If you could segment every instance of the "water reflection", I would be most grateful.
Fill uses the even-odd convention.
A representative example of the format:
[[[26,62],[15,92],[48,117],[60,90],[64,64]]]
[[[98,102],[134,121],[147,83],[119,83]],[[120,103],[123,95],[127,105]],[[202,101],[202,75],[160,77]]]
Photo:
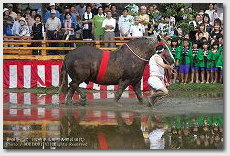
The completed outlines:
[[[18,104],[29,105],[37,105],[55,104],[64,103],[65,97],[64,95],[52,94],[48,94],[28,93],[4,93],[3,95],[3,99],[5,104]],[[216,98],[223,97],[223,93],[199,93],[187,94],[186,92],[182,94],[178,95],[178,93],[174,92],[170,92],[169,98],[170,97],[176,97],[176,98],[184,96],[189,97],[203,97]],[[105,91],[107,92],[91,92],[86,94],[87,98],[87,99],[91,100],[104,99],[113,99],[115,96],[115,92],[109,91]],[[125,91],[122,95],[123,98],[136,98],[136,96],[134,92],[130,91]],[[142,93],[142,96],[145,97],[149,96],[149,92],[146,92]],[[77,94],[75,94],[73,98],[74,100],[78,100],[79,99],[79,95]]]
[[[37,109],[35,107],[33,111],[38,113],[32,113],[26,116],[23,114],[18,113],[11,115],[8,110],[4,110],[4,149],[19,148],[28,149],[32,148],[37,149],[214,149],[223,148],[223,115],[219,114],[209,115],[163,116],[159,114],[126,112],[105,111],[89,109],[82,110],[74,108],[63,108],[57,109],[55,113],[52,113],[53,109],[46,108],[45,113],[42,113]]]

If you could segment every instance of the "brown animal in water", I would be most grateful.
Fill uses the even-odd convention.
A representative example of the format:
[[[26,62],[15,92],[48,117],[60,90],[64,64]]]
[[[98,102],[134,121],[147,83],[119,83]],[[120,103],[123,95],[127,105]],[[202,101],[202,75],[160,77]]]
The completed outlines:
[[[131,40],[126,44],[122,45],[119,49],[111,52],[108,64],[105,75],[102,81],[98,82],[97,78],[100,66],[102,55],[102,51],[94,47],[88,46],[81,47],[73,50],[65,56],[63,63],[61,75],[61,79],[62,83],[60,87],[60,93],[67,94],[66,100],[66,104],[70,103],[72,99],[74,92],[77,91],[81,97],[80,101],[83,106],[86,102],[86,94],[80,90],[79,85],[81,82],[89,83],[89,81],[102,85],[118,85],[118,90],[115,96],[115,101],[118,102],[123,92],[129,85],[133,86],[135,92],[138,99],[141,104],[143,103],[143,99],[141,96],[141,80],[143,73],[144,69],[150,58],[155,52],[158,40],[157,37],[143,37],[141,38],[136,38]],[[166,58],[169,63],[174,63],[174,59],[169,51],[168,52]],[[72,80],[69,85],[71,86],[68,89],[68,78],[67,73]]]

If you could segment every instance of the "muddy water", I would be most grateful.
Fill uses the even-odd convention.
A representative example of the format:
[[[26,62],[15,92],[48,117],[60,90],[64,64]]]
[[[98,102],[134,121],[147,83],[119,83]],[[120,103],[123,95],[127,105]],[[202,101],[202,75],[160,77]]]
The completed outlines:
[[[223,149],[224,140],[223,133],[224,120],[223,119],[223,95],[196,95],[180,97],[173,95],[159,101],[154,108],[139,105],[133,93],[126,93],[120,101],[120,105],[116,105],[113,101],[111,93],[86,95],[89,99],[85,107],[78,105],[78,97],[74,96],[74,104],[69,106],[63,104],[64,97],[56,95],[25,93],[4,93],[4,121],[3,123],[4,149]]]

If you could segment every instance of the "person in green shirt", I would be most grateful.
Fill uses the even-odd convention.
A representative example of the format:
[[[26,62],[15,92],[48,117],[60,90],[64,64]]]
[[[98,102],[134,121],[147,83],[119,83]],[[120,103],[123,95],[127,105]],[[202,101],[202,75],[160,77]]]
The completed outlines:
[[[194,73],[196,77],[196,83],[199,83],[199,68],[197,58],[198,50],[199,52],[198,45],[198,41],[195,40],[193,43],[192,48],[191,64],[191,79],[190,83],[193,83],[194,81]]]
[[[216,62],[216,67],[218,67],[220,72],[220,78],[219,82],[222,83],[223,83],[223,68],[224,60],[223,51],[224,50],[220,51],[220,54]]]
[[[181,79],[181,83],[187,83],[188,75],[188,74],[190,70],[190,66],[192,53],[192,49],[191,49],[189,40],[188,39],[184,39],[183,43],[183,47],[178,50],[177,55],[177,60],[176,65],[180,64],[180,69]]]
[[[102,7],[98,7],[98,14],[93,17],[92,22],[93,27],[92,32],[92,33],[94,36],[94,40],[103,40],[104,33],[104,29],[102,27],[103,20],[106,18],[103,13],[103,9]]]
[[[177,38],[172,38],[171,43],[171,47],[170,45],[169,49],[171,52],[174,58],[176,58],[176,56],[178,52],[181,47],[179,45],[178,47],[178,42]],[[177,79],[177,76],[179,72],[179,66],[175,66],[174,69],[177,71],[173,74],[173,78],[172,82],[175,83]]]
[[[209,45],[209,43],[208,42],[204,42],[202,47],[203,48],[198,51],[197,59],[198,57],[198,64],[200,68],[201,72],[201,78],[202,82],[200,83],[209,83],[210,73],[212,65],[212,54],[211,50],[208,49]],[[206,81],[205,80],[205,72],[206,70],[206,76],[207,74]]]
[[[217,64],[217,61],[220,55],[220,51],[218,47],[219,47],[219,46],[218,42],[214,42],[212,46],[213,47],[211,51],[212,51],[213,58],[212,63],[213,61],[212,65],[213,65],[211,68],[211,82],[213,83],[217,83],[218,75],[218,68],[216,64]]]

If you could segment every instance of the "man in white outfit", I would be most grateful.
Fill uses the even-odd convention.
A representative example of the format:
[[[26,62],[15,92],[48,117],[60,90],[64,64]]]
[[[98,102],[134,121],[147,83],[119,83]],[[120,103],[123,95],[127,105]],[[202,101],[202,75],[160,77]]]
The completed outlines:
[[[148,82],[151,88],[152,89],[151,94],[148,98],[149,104],[149,106],[153,106],[155,101],[158,97],[160,97],[168,95],[168,90],[165,85],[164,83],[164,79],[165,69],[172,70],[173,70],[173,66],[172,66],[165,64],[162,58],[166,51],[165,50],[163,45],[158,45],[156,48],[156,54],[155,54],[151,57],[149,62],[150,70],[150,76],[148,80]],[[154,94],[153,90],[157,90],[156,91]]]

